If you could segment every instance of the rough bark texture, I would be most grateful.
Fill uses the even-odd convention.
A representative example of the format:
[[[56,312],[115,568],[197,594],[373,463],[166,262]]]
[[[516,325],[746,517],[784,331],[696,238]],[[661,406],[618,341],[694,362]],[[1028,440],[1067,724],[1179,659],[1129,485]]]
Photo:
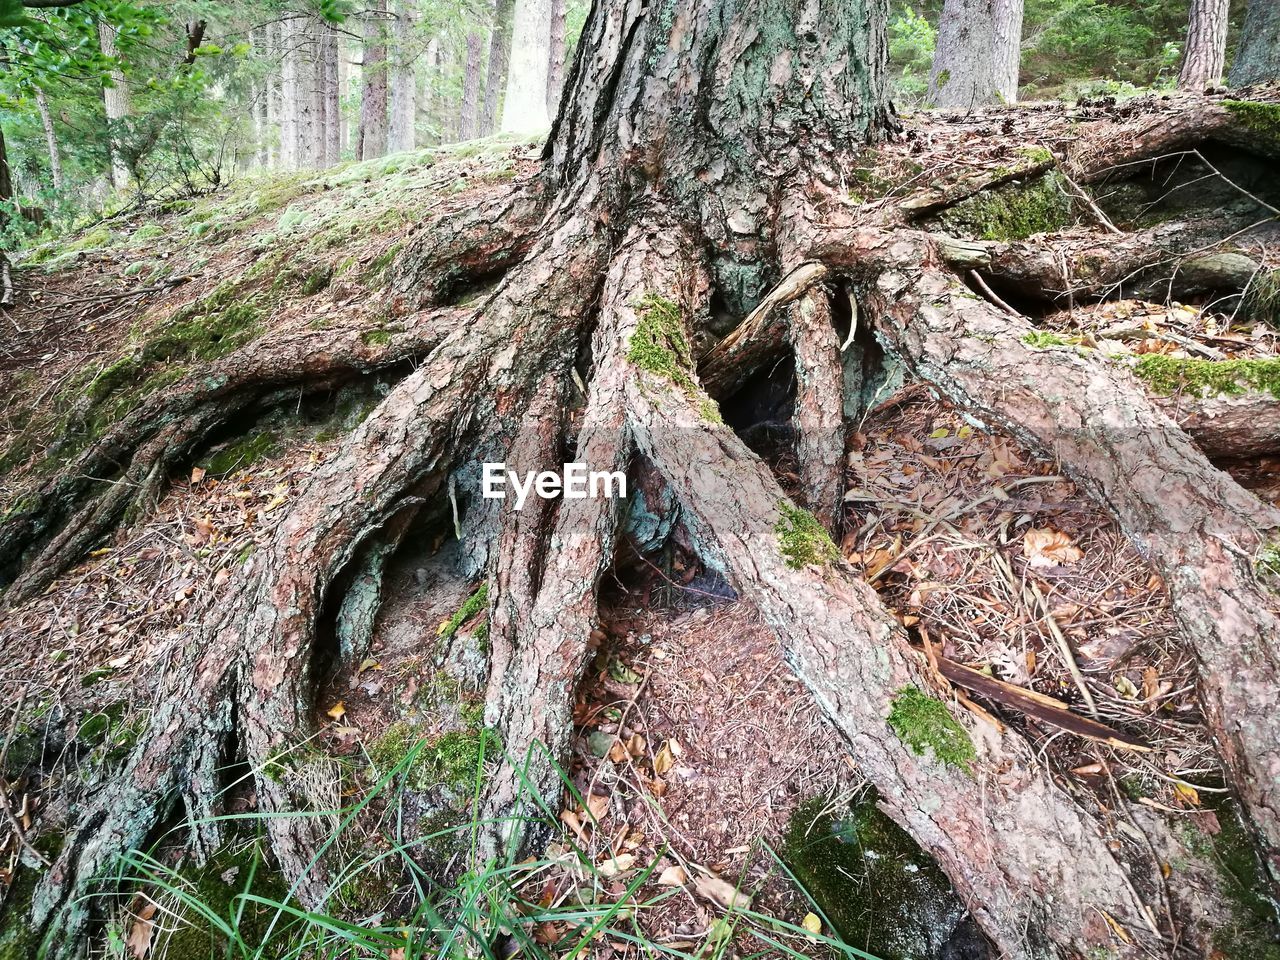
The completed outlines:
[[[1230,0],[1190,0],[1187,31],[1178,83],[1179,90],[1200,91],[1221,82],[1224,72]]]
[[[479,135],[479,106],[481,59],[482,55],[482,37],[478,32],[467,33],[464,69],[463,90],[458,129],[458,140],[469,140]]]
[[[515,0],[510,52],[501,127],[504,132],[529,133],[545,130],[551,122],[546,103],[548,68],[551,37],[551,0]]]
[[[556,115],[564,83],[566,49],[565,26],[565,0],[551,0],[549,58],[547,84],[547,108],[549,117]]]
[[[1231,87],[1241,87],[1273,81],[1280,79],[1280,6],[1269,0],[1250,0],[1230,75]]]
[[[326,24],[322,27],[320,90],[323,118],[323,164],[330,167],[341,160],[341,131],[343,123],[340,105],[341,98],[338,34],[333,26]]]
[[[497,124],[499,103],[506,85],[511,27],[515,0],[494,0],[482,111],[479,128],[480,135],[487,136],[494,132]]]
[[[57,135],[47,98],[42,88],[35,86],[35,97],[45,135],[48,152],[51,184],[55,190],[61,190],[63,183],[61,156]]]
[[[970,110],[1001,103],[1016,103],[1024,0],[946,0],[940,20],[927,98],[936,106],[951,109]]]
[[[364,22],[364,51],[362,65],[362,89],[357,150],[359,159],[368,159],[384,155],[387,149],[387,122],[388,100],[387,53],[385,37],[387,0],[374,0]]]

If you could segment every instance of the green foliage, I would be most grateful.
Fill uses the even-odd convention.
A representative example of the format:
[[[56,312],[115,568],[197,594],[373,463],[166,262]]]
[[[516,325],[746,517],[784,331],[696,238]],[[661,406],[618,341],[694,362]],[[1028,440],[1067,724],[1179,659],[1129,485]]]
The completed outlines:
[[[1047,349],[1053,347],[1074,346],[1079,343],[1080,337],[1070,337],[1051,331],[1035,330],[1027,333],[1021,338],[1023,342],[1037,349]]]
[[[1134,367],[1135,374],[1147,383],[1156,394],[1166,395],[1183,391],[1196,395],[1235,395],[1251,392],[1264,392],[1280,398],[1280,358],[1223,360],[1219,361],[1173,357],[1159,354],[1146,354],[1139,359]]]
[[[910,6],[904,6],[891,18],[888,29],[890,73],[896,98],[919,101],[925,97],[935,47],[937,31],[927,18]]]
[[[954,717],[946,705],[915,687],[908,686],[900,689],[893,699],[888,724],[905,744],[918,755],[926,755],[931,752],[936,759],[949,766],[968,771],[977,753],[966,730]]]
[[[788,566],[796,570],[811,565],[824,566],[840,561],[839,551],[822,524],[808,511],[784,501],[779,504],[780,516],[774,527],[781,551]]]

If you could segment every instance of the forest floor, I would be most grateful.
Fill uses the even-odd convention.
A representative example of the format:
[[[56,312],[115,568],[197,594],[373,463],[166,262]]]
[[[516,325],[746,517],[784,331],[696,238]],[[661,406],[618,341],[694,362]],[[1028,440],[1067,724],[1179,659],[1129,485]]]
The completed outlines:
[[[38,249],[16,272],[21,301],[0,323],[0,514],[18,502],[41,471],[75,445],[66,424],[88,410],[92,430],[126,411],[140,393],[108,388],[123,362],[144,386],[269,331],[361,329],[370,351],[370,375],[240,422],[186,465],[151,512],[126,525],[32,601],[0,612],[0,691],[9,707],[3,761],[8,802],[29,837],[53,834],[81,792],[102,781],[146,732],[155,679],[234,578],[242,576],[308,478],[395,381],[397,368],[377,368],[376,348],[410,319],[386,275],[395,254],[426,220],[483,198],[538,169],[532,144],[500,140],[418,152],[314,174],[246,180],[217,195],[133,211]],[[1122,795],[1210,837],[1219,833],[1217,762],[1199,719],[1192,662],[1178,642],[1164,586],[1100,507],[1013,438],[964,417],[921,384],[888,384],[849,432],[841,547],[904,624],[917,630],[942,677],[965,665],[998,682],[995,689],[956,683],[957,697],[986,724],[1019,726],[1049,769],[1079,785],[1081,802],[1121,806]],[[840,833],[829,812],[865,792],[856,765],[751,610],[675,539],[675,548],[621,564],[606,587],[595,657],[577,694],[567,794],[546,860],[520,889],[542,904],[632,901],[642,936],[672,952],[831,955],[829,911],[814,906],[790,876],[815,869],[798,850],[813,830]],[[448,537],[409,542],[394,559],[370,650],[321,676],[304,785],[318,809],[338,809],[362,798],[406,742],[436,750],[473,694],[436,655],[436,639],[476,586],[453,574]],[[1071,110],[1038,106],[965,119],[909,117],[903,137],[870,153],[850,196],[872,209],[924,181],[943,182],[1017,162],[1067,139],[1084,114],[1125,108],[1105,103]],[[1104,349],[1118,356],[1276,356],[1278,339],[1271,327],[1238,325],[1224,306],[1130,298],[1080,305],[1042,319],[1048,349]],[[116,906],[116,934],[134,955],[179,958],[180,929],[198,921],[158,886]],[[413,771],[405,771],[405,793],[352,823],[345,853],[384,848],[412,805]],[[345,896],[348,920],[380,918],[407,894],[394,868],[378,869]],[[16,830],[1,827],[0,880],[11,897],[26,870]],[[1045,228],[1066,233],[1094,214],[1063,196],[1046,200]],[[601,934],[590,949],[596,956],[643,957],[641,941]],[[908,948],[875,940],[876,923],[846,916],[838,927],[873,932],[851,946],[887,953]],[[581,920],[570,914],[532,924],[534,938],[556,943]],[[1100,743],[1070,725],[1080,715],[1102,722],[1120,742]],[[758,441],[786,487],[790,472],[785,445]],[[230,790],[229,812],[253,812],[253,791],[244,780]],[[1032,692],[1040,711],[1013,708],[1008,687]],[[201,333],[187,330],[193,308],[205,319]],[[894,854],[907,874],[916,871],[910,852]],[[1173,171],[1166,193],[1194,178]],[[1267,473],[1253,480],[1264,493],[1276,484]],[[474,632],[482,616],[452,625]]]

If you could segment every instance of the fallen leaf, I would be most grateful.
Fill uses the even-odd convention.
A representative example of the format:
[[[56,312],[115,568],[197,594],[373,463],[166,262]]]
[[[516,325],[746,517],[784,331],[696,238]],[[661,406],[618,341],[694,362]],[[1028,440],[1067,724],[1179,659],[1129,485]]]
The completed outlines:
[[[677,865],[664,869],[661,873],[658,878],[659,885],[666,886],[682,886],[688,882],[688,877],[686,872],[683,867]]]
[[[126,944],[130,956],[136,960],[141,960],[146,957],[150,950],[154,923],[153,918],[158,909],[155,903],[148,901],[135,915],[135,919],[130,929]]]
[[[1180,781],[1175,781],[1174,785],[1174,789],[1180,798],[1194,806],[1199,806],[1201,802],[1198,792],[1195,788],[1190,785]]]
[[[655,757],[653,765],[654,771],[657,775],[665,775],[674,765],[675,759],[675,755],[671,746],[672,741],[668,740]]]
[[[735,886],[718,877],[711,875],[700,875],[694,879],[693,884],[699,894],[725,908],[732,908],[749,909],[751,902],[751,897],[741,891]]]
[[[339,701],[326,711],[327,715],[335,721],[340,720],[346,715],[346,709],[343,701]]]
[[[802,927],[809,933],[813,935],[817,935],[821,933],[822,929],[821,919],[815,914],[809,911],[802,920]]]
[[[358,668],[358,675],[362,674],[368,670],[381,670],[383,669],[379,661],[373,658],[365,658],[360,664]]]
[[[634,854],[621,853],[600,863],[597,868],[601,876],[607,879],[612,878],[629,869],[635,864]]]
[[[1033,528],[1028,530],[1024,537],[1023,552],[1031,567],[1050,567],[1078,562],[1083,556],[1083,551],[1076,547],[1065,533],[1049,528]]]
[[[609,798],[604,796],[593,795],[587,798],[585,805],[586,809],[594,820],[599,821],[603,819],[607,813],[609,808]]]
[[[206,475],[206,469],[199,467],[194,467],[191,472],[190,481],[193,485],[198,484],[203,480]]]

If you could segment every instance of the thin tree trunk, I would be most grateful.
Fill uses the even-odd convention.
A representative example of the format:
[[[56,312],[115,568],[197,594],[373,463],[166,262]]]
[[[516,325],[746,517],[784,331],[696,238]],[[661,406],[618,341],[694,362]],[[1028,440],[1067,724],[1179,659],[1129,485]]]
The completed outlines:
[[[1243,29],[1230,75],[1230,84],[1234,87],[1243,87],[1248,85],[1280,80],[1280,4],[1273,0],[1250,0],[1247,10]]]
[[[280,23],[281,77],[279,103],[280,126],[279,143],[279,165],[288,171],[299,167],[298,144],[299,110],[299,59],[297,49],[300,39],[301,18],[290,18]]]
[[[1202,91],[1207,87],[1221,83],[1224,72],[1230,0],[1191,0],[1186,40],[1178,83],[1179,90]]]
[[[321,96],[324,120],[324,165],[329,166],[337,164],[341,158],[341,139],[342,121],[340,104],[339,59],[338,33],[331,25],[325,24],[323,28],[321,67]]]
[[[281,165],[281,77],[283,72],[281,36],[281,23],[277,21],[265,26],[265,52],[269,67],[266,74],[264,95],[266,120],[262,148],[264,166],[271,168]]]
[[[996,104],[1016,102],[1023,14],[1023,0],[946,0],[939,26],[928,94],[931,102],[938,107],[968,110]]]
[[[387,70],[387,49],[385,39],[386,0],[374,0],[365,21],[365,38],[362,68],[362,91],[358,151],[360,160],[385,155],[387,148],[388,83]]]
[[[63,185],[63,176],[60,149],[53,121],[46,94],[41,87],[35,86],[35,97],[45,135],[49,156],[51,181],[55,190],[60,190]]]
[[[494,0],[494,7],[482,110],[479,125],[479,135],[487,136],[493,133],[497,122],[499,102],[505,86],[509,55],[511,23],[515,0]]]
[[[309,18],[299,19],[294,52],[296,84],[295,89],[297,122],[295,133],[294,153],[297,168],[315,168],[322,162],[323,120],[319,94],[317,48],[317,23]]]
[[[547,88],[547,108],[549,116],[554,117],[557,111],[563,86],[566,51],[565,24],[565,0],[551,0],[550,25],[550,39]]]
[[[478,136],[480,76],[483,42],[480,33],[471,32],[466,36],[466,56],[464,68],[463,94],[461,103],[458,140],[469,140]]]
[[[547,109],[547,84],[551,35],[551,0],[516,0],[510,59],[502,118],[502,131],[526,133],[544,130],[550,124],[550,115]]]
[[[412,52],[413,29],[416,18],[416,5],[410,0],[399,0],[394,27],[395,48],[389,78],[389,105],[390,111],[389,148],[392,153],[411,150],[416,147],[416,124],[417,102],[416,74]]]
[[[9,202],[13,197],[12,183],[3,128],[0,126],[0,237],[5,235],[3,230],[9,216]],[[13,302],[13,289],[7,250],[0,243],[0,306],[10,306]]]
[[[442,98],[439,91],[442,60],[440,36],[434,36],[428,43],[425,56],[426,74],[422,111],[427,129],[426,144],[433,145],[443,142],[444,138],[443,113],[441,109]]]
[[[111,159],[111,172],[113,185],[119,190],[127,188],[130,181],[130,169],[122,148],[123,126],[131,111],[130,97],[123,72],[118,65],[113,65],[109,72],[110,86],[104,85],[103,96],[109,131]],[[98,22],[98,34],[100,49],[103,55],[114,60],[118,57],[116,41],[116,28],[104,20]]]

